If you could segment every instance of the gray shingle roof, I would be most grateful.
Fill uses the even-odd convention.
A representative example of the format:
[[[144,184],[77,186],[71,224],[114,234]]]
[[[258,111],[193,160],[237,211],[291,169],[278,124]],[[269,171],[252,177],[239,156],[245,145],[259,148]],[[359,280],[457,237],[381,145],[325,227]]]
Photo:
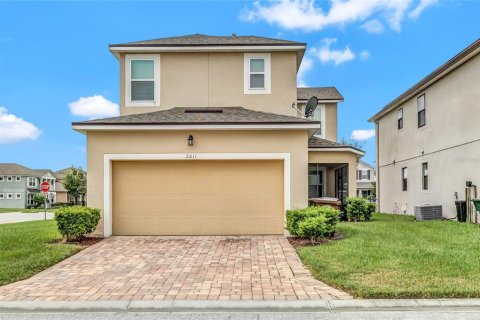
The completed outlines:
[[[259,46],[266,45],[273,46],[277,45],[288,46],[290,45],[295,46],[307,44],[298,42],[264,37],[252,36],[213,36],[201,34],[191,34],[182,36],[168,37],[149,40],[130,42],[119,44],[111,44],[110,47],[120,46],[125,47],[132,46],[130,47],[142,46],[165,47],[188,46],[230,46],[228,45],[236,46],[240,45]]]
[[[0,174],[12,175],[27,176],[35,176],[37,175],[35,171],[31,169],[21,165],[14,163],[0,163]]]
[[[301,87],[297,89],[297,100],[307,100],[311,97],[314,96],[321,100],[344,100],[343,96],[339,92],[335,87]]]
[[[160,125],[215,124],[229,124],[233,125],[252,124],[319,124],[319,122],[301,118],[257,111],[246,109],[242,107],[227,107],[217,108],[211,107],[205,108],[199,107],[193,108],[175,107],[171,109],[146,113],[129,115],[110,118],[91,120],[80,122],[75,122],[71,125],[148,125],[155,124]]]
[[[324,139],[314,136],[313,136],[309,139],[308,143],[308,147],[311,148],[340,148],[338,149],[347,148],[351,148],[359,151],[364,152],[363,150],[353,147],[349,145],[342,144],[328,140]]]

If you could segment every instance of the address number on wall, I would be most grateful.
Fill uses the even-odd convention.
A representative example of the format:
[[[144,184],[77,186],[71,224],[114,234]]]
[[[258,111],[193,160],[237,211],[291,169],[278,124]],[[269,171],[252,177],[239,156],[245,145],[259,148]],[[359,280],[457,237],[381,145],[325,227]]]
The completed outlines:
[[[186,159],[196,159],[197,158],[197,154],[186,154]]]

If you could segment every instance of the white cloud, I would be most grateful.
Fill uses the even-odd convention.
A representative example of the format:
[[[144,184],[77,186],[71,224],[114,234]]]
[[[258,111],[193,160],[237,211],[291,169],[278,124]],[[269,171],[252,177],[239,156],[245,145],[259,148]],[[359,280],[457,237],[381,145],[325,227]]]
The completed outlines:
[[[325,63],[332,62],[336,65],[338,65],[346,62],[355,59],[355,55],[347,45],[344,49],[331,49],[332,44],[336,43],[338,39],[332,38],[324,38],[320,47],[318,48],[311,48],[310,53],[316,56],[321,62]]]
[[[119,107],[117,103],[112,102],[105,98],[101,95],[96,95],[88,97],[82,97],[75,101],[68,104],[70,111],[73,115],[79,116],[86,117],[90,119],[100,118],[111,117],[119,115]]]
[[[252,8],[244,10],[240,17],[243,20],[252,22],[259,21],[265,21],[270,24],[276,24],[282,28],[291,30],[296,29],[307,31],[321,30],[328,26],[341,26],[349,23],[360,22],[373,18],[382,19],[389,25],[391,29],[398,31],[401,29],[401,23],[407,11],[419,1],[412,0],[331,0],[329,6],[326,10],[319,5],[317,6],[314,0],[282,0],[265,2],[255,1]],[[424,9],[430,5],[433,0],[420,0],[420,2],[409,15],[412,17],[418,16]]]
[[[297,86],[302,87],[306,87],[307,85],[305,78],[306,73],[312,69],[314,61],[310,58],[306,56],[303,59],[298,72],[297,75]]]
[[[420,0],[420,2],[409,14],[409,18],[414,19],[418,18],[423,11],[423,10],[439,1],[437,0]]]
[[[370,52],[366,50],[364,50],[359,53],[360,60],[364,61],[369,59],[370,55]]]
[[[380,20],[376,19],[373,19],[368,21],[361,26],[361,28],[365,29],[368,33],[380,34],[381,33],[384,31],[384,27]]]
[[[368,140],[374,137],[375,135],[375,129],[365,130],[366,129],[361,129],[359,130],[354,130],[351,135],[351,139],[362,141]]]
[[[3,144],[16,143],[22,140],[35,140],[40,136],[41,132],[36,126],[31,123],[24,120],[18,117],[13,114],[8,113],[8,110],[4,107],[0,107],[0,143]]]

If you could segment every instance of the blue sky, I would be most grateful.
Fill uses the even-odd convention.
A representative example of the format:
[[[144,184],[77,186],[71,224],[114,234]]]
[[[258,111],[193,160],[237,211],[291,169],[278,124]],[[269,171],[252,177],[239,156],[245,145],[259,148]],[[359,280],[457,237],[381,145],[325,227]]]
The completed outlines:
[[[0,162],[17,162],[30,167],[59,169],[73,164],[86,168],[85,137],[71,129],[70,122],[88,119],[88,115],[92,115],[92,103],[101,105],[102,114],[109,114],[119,101],[119,64],[107,49],[107,44],[194,33],[225,35],[235,32],[239,35],[258,35],[307,42],[308,47],[300,81],[309,86],[336,86],[346,99],[339,107],[339,137],[351,138],[353,130],[367,130],[353,135],[361,140],[369,137],[374,126],[367,121],[376,111],[480,36],[480,1],[385,1],[381,0],[359,1],[352,0],[316,2],[305,0],[301,1],[265,2],[220,1],[202,2],[8,2],[0,2]],[[368,155],[363,159],[373,164],[375,157],[375,143],[373,137],[361,141]],[[75,101],[73,106],[74,115],[68,106]]]

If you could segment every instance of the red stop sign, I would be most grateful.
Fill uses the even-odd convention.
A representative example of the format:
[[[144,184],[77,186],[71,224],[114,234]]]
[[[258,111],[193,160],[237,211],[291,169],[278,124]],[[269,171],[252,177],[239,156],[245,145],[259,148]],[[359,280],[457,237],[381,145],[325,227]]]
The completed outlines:
[[[47,182],[42,182],[41,185],[41,191],[45,193],[47,193],[48,192],[50,188],[50,184]]]

